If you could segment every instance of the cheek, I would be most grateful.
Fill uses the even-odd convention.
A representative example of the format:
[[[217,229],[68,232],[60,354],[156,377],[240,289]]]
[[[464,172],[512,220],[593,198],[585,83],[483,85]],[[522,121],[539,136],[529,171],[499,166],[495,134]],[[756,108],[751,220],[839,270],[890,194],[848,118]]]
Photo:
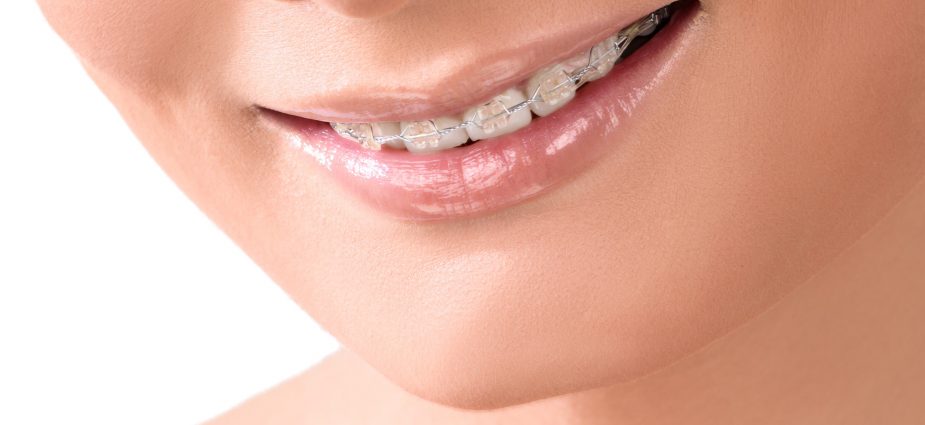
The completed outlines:
[[[72,48],[86,66],[133,90],[144,90],[152,93],[178,89],[190,83],[190,77],[218,68],[225,53],[219,30],[233,12],[234,6],[220,7],[213,1],[162,0],[153,2],[106,0],[39,0],[39,4],[51,25]]]

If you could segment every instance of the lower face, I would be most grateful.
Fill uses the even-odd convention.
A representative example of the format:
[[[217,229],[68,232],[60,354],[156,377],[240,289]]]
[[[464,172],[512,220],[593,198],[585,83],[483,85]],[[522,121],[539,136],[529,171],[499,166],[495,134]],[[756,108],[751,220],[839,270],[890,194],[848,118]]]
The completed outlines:
[[[399,385],[420,396],[451,405],[477,408],[496,407],[636,378],[679,359],[764,310],[860,235],[925,171],[925,150],[913,111],[922,111],[923,61],[909,52],[925,51],[919,20],[925,13],[918,0],[872,2],[703,0],[672,21],[607,77],[580,90],[572,104],[521,129],[519,143],[551,144],[558,139],[579,147],[574,157],[548,159],[556,172],[544,177],[484,173],[478,185],[510,189],[458,214],[434,214],[409,206],[413,196],[376,196],[395,187],[333,172],[309,146],[359,158],[404,154],[398,161],[427,161],[408,152],[369,153],[302,117],[296,126],[280,125],[267,111],[304,93],[305,105],[332,92],[347,98],[371,87],[409,94],[393,105],[410,119],[454,97],[439,91],[463,70],[503,72],[509,40],[543,40],[545,30],[605,25],[615,8],[646,12],[664,5],[647,0],[415,1],[388,16],[375,19],[349,18],[311,2],[178,0],[155,2],[40,0],[49,21],[73,48],[156,160],[178,185],[311,315],[343,343]],[[344,119],[376,118],[360,107],[352,117],[334,102],[317,103],[314,114],[341,114]],[[498,141],[485,140],[436,155],[460,155]],[[557,52],[538,52],[537,57],[555,58]]]

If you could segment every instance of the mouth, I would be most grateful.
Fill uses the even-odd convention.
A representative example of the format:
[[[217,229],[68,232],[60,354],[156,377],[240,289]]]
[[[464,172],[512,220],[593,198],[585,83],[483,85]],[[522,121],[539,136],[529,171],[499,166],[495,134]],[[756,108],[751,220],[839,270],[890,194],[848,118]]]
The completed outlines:
[[[431,221],[477,216],[518,204],[552,189],[588,167],[619,142],[619,130],[658,85],[679,55],[683,54],[684,38],[700,5],[695,0],[683,0],[659,7],[575,54],[534,71],[520,83],[498,90],[496,96],[433,118],[397,115],[394,120],[373,122],[325,122],[282,108],[259,106],[260,116],[299,153],[315,160],[338,184],[367,206],[400,220]]]

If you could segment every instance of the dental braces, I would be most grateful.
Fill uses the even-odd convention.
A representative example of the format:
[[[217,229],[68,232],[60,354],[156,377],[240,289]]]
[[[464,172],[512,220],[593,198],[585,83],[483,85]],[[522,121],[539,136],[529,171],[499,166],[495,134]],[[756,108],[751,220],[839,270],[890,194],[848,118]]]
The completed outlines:
[[[493,129],[500,122],[505,122],[512,115],[529,107],[534,103],[545,102],[549,99],[572,93],[595,78],[601,67],[615,64],[623,55],[633,40],[640,36],[651,35],[654,31],[669,15],[669,7],[663,7],[649,14],[611,36],[613,40],[611,48],[603,52],[598,51],[599,45],[588,50],[588,63],[581,68],[570,72],[556,67],[540,78],[546,81],[554,77],[558,82],[552,87],[546,87],[542,84],[538,85],[526,100],[508,107],[496,99],[479,106],[475,109],[488,107],[497,112],[484,118],[478,111],[469,118],[454,126],[438,129],[434,120],[425,120],[420,123],[428,123],[432,131],[411,136],[405,134],[411,126],[402,129],[397,135],[373,136],[372,125],[365,123],[331,123],[332,128],[341,135],[360,143],[362,147],[373,150],[381,150],[381,145],[399,141],[406,143],[436,145],[440,138],[450,133],[473,126],[489,130]],[[546,75],[556,73],[560,75]]]

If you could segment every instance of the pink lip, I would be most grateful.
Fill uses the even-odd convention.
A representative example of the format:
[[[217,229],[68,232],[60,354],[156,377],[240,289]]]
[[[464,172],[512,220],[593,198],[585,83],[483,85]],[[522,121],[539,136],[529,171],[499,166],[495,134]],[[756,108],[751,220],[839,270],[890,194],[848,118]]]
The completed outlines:
[[[265,115],[276,123],[282,122],[287,140],[294,141],[295,153],[313,158],[346,190],[373,208],[400,219],[418,221],[445,220],[479,215],[517,204],[547,191],[569,177],[579,173],[619,143],[620,130],[633,115],[634,110],[654,92],[684,51],[684,40],[695,21],[696,8],[686,8],[676,12],[669,24],[640,50],[619,64],[609,76],[585,87],[569,105],[549,116],[536,120],[529,126],[510,135],[428,155],[416,155],[396,150],[369,151],[339,136],[325,123],[271,112]]]

